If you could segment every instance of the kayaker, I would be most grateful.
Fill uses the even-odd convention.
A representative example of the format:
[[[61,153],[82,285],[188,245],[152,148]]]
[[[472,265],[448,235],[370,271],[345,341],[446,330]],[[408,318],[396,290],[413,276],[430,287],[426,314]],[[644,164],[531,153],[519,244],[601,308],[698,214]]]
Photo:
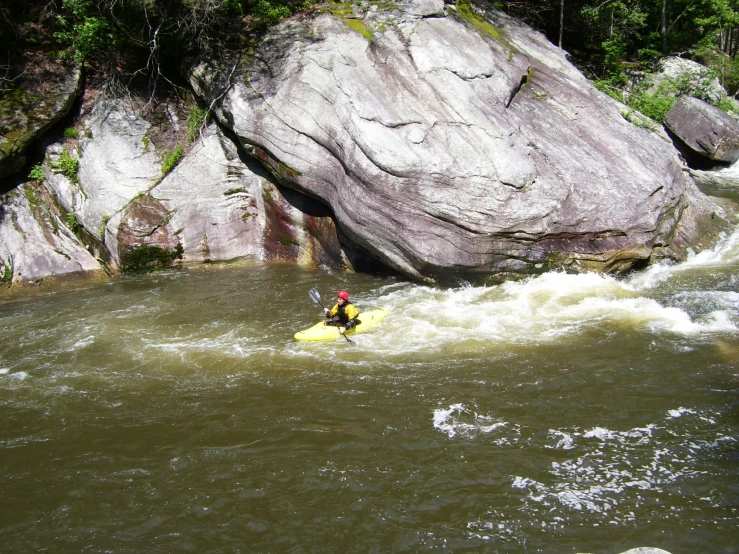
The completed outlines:
[[[337,292],[337,302],[332,309],[323,308],[327,318],[338,318],[338,322],[334,323],[339,327],[339,332],[342,334],[347,330],[356,326],[359,322],[357,318],[359,313],[355,307],[349,300],[349,293],[344,290]],[[327,322],[326,325],[332,324],[331,322]]]

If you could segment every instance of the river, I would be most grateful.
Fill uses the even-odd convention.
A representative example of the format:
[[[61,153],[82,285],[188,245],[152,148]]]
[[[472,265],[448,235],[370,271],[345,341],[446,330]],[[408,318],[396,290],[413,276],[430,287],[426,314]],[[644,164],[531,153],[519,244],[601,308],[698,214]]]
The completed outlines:
[[[627,278],[551,273],[499,286],[436,288],[385,277],[336,273],[279,264],[247,264],[119,278],[109,283],[0,299],[0,551],[7,552],[499,552],[621,552],[641,545],[662,548],[672,553],[739,552],[739,231],[714,248],[677,265],[659,265]],[[292,333],[321,319],[307,292],[315,286],[329,302],[339,288],[348,288],[358,309],[388,308],[389,318],[348,342],[298,343]]]

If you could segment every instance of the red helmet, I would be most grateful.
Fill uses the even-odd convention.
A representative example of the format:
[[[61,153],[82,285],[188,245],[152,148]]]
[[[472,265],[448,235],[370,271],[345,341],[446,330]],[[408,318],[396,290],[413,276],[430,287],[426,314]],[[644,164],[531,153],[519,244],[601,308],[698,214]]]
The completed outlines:
[[[349,300],[349,293],[346,291],[342,290],[337,293],[337,297],[347,301]]]

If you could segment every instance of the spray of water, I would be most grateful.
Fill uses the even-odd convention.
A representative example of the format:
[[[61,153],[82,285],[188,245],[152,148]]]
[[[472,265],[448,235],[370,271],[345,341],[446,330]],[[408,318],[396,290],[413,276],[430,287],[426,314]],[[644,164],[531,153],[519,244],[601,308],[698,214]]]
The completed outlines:
[[[466,287],[447,289],[396,283],[382,287],[356,302],[387,307],[392,315],[372,332],[362,336],[362,343],[367,348],[387,350],[390,345],[409,351],[449,351],[459,354],[469,350],[508,348],[514,345],[554,344],[562,341],[576,340],[584,334],[606,329],[689,336],[723,333],[735,334],[739,329],[739,294],[730,290],[707,291],[691,285],[690,276],[710,268],[730,274],[739,261],[739,230],[722,239],[714,249],[691,255],[686,261],[678,264],[659,264],[629,278],[618,278],[594,273],[576,274],[553,272],[496,286]],[[684,287],[674,285],[675,291],[670,290],[671,284],[685,280],[689,283]]]

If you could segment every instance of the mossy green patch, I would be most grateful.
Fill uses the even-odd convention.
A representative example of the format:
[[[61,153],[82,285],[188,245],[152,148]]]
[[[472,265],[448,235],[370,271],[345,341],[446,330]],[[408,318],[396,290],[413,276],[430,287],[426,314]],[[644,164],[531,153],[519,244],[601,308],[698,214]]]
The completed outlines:
[[[291,246],[299,246],[299,242],[291,238],[286,235],[281,235],[277,240],[281,245],[286,247]]]
[[[170,250],[156,246],[145,244],[129,249],[123,258],[122,271],[128,274],[145,273],[170,265],[173,260],[178,259],[182,259],[184,250],[182,246],[179,242],[174,249]]]
[[[506,40],[502,32],[496,28],[476,11],[468,0],[460,0],[456,6],[456,11],[460,18],[472,26],[478,33],[484,37],[497,41],[501,43],[511,50],[511,52],[515,51],[514,46]]]
[[[347,26],[351,29],[360,34],[367,40],[371,42],[373,38],[372,32],[368,29],[361,20],[355,19],[348,19],[344,21]]]
[[[264,164],[277,179],[286,179],[290,180],[303,174],[302,173],[277,160],[270,158],[262,160]]]
[[[40,205],[40,201],[37,195],[35,190],[29,186],[25,186],[27,187],[23,187],[23,193],[29,203],[32,210],[37,209]]]
[[[373,40],[372,31],[365,26],[361,16],[356,14],[351,2],[329,2],[327,11],[344,22],[352,30],[360,34],[370,42]]]

